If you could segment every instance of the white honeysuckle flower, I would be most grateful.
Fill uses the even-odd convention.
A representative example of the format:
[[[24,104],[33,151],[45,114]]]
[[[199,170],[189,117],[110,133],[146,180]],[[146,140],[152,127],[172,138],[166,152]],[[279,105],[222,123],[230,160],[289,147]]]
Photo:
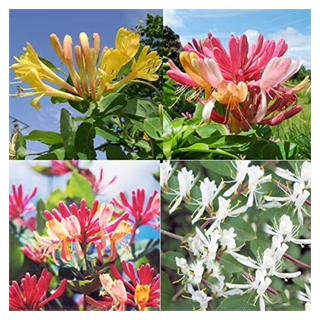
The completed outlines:
[[[204,245],[200,238],[196,235],[196,236],[188,238],[188,245],[189,249],[192,253],[193,255],[197,257],[204,252]]]
[[[225,292],[229,295],[239,294],[237,292],[238,289],[241,293],[243,293],[242,289],[248,289],[245,291],[256,291],[257,295],[254,301],[256,302],[259,298],[260,311],[265,311],[265,303],[264,299],[265,299],[270,302],[266,294],[266,292],[272,281],[267,275],[266,271],[258,269],[255,273],[255,279],[251,279],[246,278],[249,283],[247,284],[240,284],[226,283],[226,286],[233,290]]]
[[[161,163],[160,164],[160,184],[161,188],[166,189],[168,188],[168,181],[174,171],[174,167],[173,169],[172,166],[169,160],[165,160]],[[177,163],[173,166],[176,167]]]
[[[179,191],[175,192],[176,196],[172,202],[170,203],[169,207],[174,203],[170,210],[169,209],[169,214],[173,213],[178,207],[181,203],[183,199],[187,199],[190,197],[190,193],[193,186],[194,181],[195,183],[195,178],[193,173],[191,169],[189,172],[185,166],[178,174],[177,177],[179,185]]]
[[[293,204],[295,207],[293,213],[297,212],[297,215],[299,220],[302,225],[303,221],[303,213],[307,215],[308,215],[307,209],[303,207],[310,194],[310,192],[306,190],[305,189],[305,185],[302,183],[295,182],[293,186],[293,192],[289,189],[288,191],[283,189],[281,189],[285,192],[286,196],[284,197],[278,197],[264,196],[265,200],[270,202],[269,204],[269,208],[276,207],[281,207],[285,205]],[[281,202],[285,202],[282,205]]]
[[[227,230],[226,229],[222,231],[220,242],[222,247],[222,251],[223,249],[225,253],[231,253],[236,247],[236,243],[235,239],[237,236],[238,235],[234,233],[234,228],[229,228],[231,229]]]
[[[205,311],[208,307],[208,304],[211,299],[212,301],[212,298],[207,296],[208,295],[204,292],[200,290],[196,290],[196,292],[191,284],[188,284],[187,289],[188,291],[191,295],[191,299],[194,301],[199,303],[200,305],[200,309],[201,311]]]
[[[305,310],[307,311],[311,311],[311,289],[305,283],[305,293],[301,291],[298,292],[297,298],[302,301],[307,303],[305,305]],[[311,281],[309,278],[309,282],[311,283]]]
[[[190,274],[190,269],[186,259],[185,258],[181,258],[177,257],[174,259],[176,260],[176,264],[180,269],[183,274],[187,276]]]
[[[196,223],[201,217],[206,209],[207,209],[209,213],[213,211],[213,207],[212,205],[213,201],[219,193],[224,186],[224,182],[221,182],[219,186],[217,188],[215,181],[210,181],[208,177],[206,177],[200,184],[200,189],[202,198],[200,204],[199,202],[200,205],[193,213],[191,217],[195,216],[192,221],[192,224]]]
[[[189,265],[189,267],[192,272],[189,277],[189,282],[194,283],[192,284],[197,285],[201,283],[203,274],[204,272],[203,261],[199,261],[199,260]]]
[[[231,162],[234,167],[235,167],[237,171],[235,179],[227,182],[227,183],[231,183],[234,182],[235,184],[226,191],[225,192],[223,195],[224,197],[228,197],[235,193],[244,180],[246,176],[248,171],[248,167],[251,161],[243,160],[236,160],[235,162]]]
[[[277,250],[269,248],[266,249],[263,254],[262,261],[256,261],[253,259],[231,251],[231,255],[240,263],[248,267],[267,272],[267,276],[276,276],[280,278],[293,278],[297,277],[301,275],[301,271],[290,273],[284,273],[280,272],[282,264],[281,260],[278,260],[277,257],[280,256],[282,257],[285,252],[288,248],[286,244],[282,244],[279,249],[279,253],[275,254]]]
[[[257,194],[260,194],[259,190],[261,189],[261,184],[265,183],[271,180],[272,176],[271,174],[264,176],[265,171],[260,168],[262,167],[256,166],[252,166],[248,168],[248,172],[247,172],[249,177],[248,186],[248,190],[247,194],[248,195],[247,207],[252,207],[254,202],[258,205],[258,198]]]
[[[296,170],[295,174],[287,170],[280,168],[276,168],[275,173],[279,176],[285,179],[290,181],[297,182],[300,184],[305,184],[305,188],[307,189],[311,188],[311,163],[308,161],[306,161],[302,164],[301,169],[299,174],[299,170]]]
[[[274,228],[269,225],[265,225],[264,231],[268,234],[283,238],[283,242],[293,242],[293,243],[301,245],[306,244],[311,244],[311,239],[297,239],[296,237],[298,233],[299,227],[295,227],[292,222],[289,216],[287,215],[283,215],[280,219],[279,227],[275,222]]]
[[[206,232],[205,236],[197,226],[196,229],[196,233],[198,237],[201,241],[203,245],[207,250],[205,258],[207,259],[205,260],[215,260],[217,251],[218,249],[218,240],[220,237],[219,231],[217,230],[211,233],[207,234]]]
[[[212,224],[206,232],[206,234],[210,234],[212,232],[216,229],[220,229],[221,222],[224,221],[225,218],[230,217],[235,217],[242,213],[246,211],[248,207],[247,206],[243,206],[237,209],[234,209],[238,206],[235,206],[231,208],[230,203],[231,203],[231,199],[226,200],[222,197],[219,197],[218,200],[219,204],[219,208],[216,214],[214,222]]]

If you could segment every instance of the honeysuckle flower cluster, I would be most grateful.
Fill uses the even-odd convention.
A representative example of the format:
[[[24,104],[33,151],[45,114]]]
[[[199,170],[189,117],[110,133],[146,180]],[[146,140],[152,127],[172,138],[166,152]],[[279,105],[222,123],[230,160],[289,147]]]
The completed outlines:
[[[184,51],[180,55],[180,60],[185,73],[178,69],[171,60],[169,63],[171,68],[168,72],[169,77],[182,86],[179,92],[191,89],[195,91],[188,99],[196,99],[204,105],[203,114],[203,120],[207,123],[213,121],[224,124],[229,124],[230,132],[237,133],[250,130],[252,124],[261,124],[274,126],[296,115],[302,110],[302,106],[298,105],[297,93],[307,87],[309,83],[308,77],[295,86],[291,86],[286,82],[301,68],[302,62],[298,60],[293,61],[289,58],[283,58],[289,47],[283,38],[277,43],[272,40],[265,40],[263,34],[259,36],[257,42],[249,46],[248,40],[245,34],[239,37],[231,35],[226,50],[218,38],[209,33],[207,38],[198,41],[194,39],[184,47]],[[218,103],[222,108],[222,112],[216,111]]]
[[[110,274],[104,274],[100,275],[100,279],[103,289],[102,294],[104,299],[98,301],[88,297],[87,298],[88,303],[98,309],[123,311],[126,305],[139,311],[146,311],[148,307],[160,308],[160,274],[155,275],[154,269],[148,264],[142,265],[137,270],[132,262],[122,261],[122,266],[125,277],[121,274],[115,266],[111,265],[110,269],[112,274],[115,279],[111,278]]]
[[[297,169],[295,174],[287,170],[284,170],[278,167],[275,172],[277,175],[289,181],[294,182],[293,186],[293,190],[286,188],[286,186],[279,185],[279,188],[284,191],[285,197],[280,197],[264,196],[264,198],[268,203],[264,205],[269,208],[276,207],[281,207],[285,205],[289,205],[294,206],[293,213],[297,213],[298,218],[301,224],[303,224],[303,214],[309,215],[308,210],[306,207],[306,204],[310,195],[309,189],[311,188],[311,164],[307,161],[302,164],[300,173]]]
[[[36,231],[36,220],[34,216],[29,216],[36,211],[36,207],[31,201],[36,195],[37,191],[37,187],[34,188],[31,194],[24,193],[22,183],[17,187],[13,184],[12,189],[13,193],[9,197],[9,220],[18,223],[20,226],[28,228],[32,231]]]
[[[289,247],[286,243],[291,242],[298,244],[311,244],[311,239],[295,239],[293,236],[298,233],[298,228],[293,226],[293,224],[289,216],[283,215],[280,219],[279,227],[278,225],[273,228],[266,224],[266,232],[272,235],[272,245],[264,251],[261,258],[256,261],[253,259],[237,253],[232,253],[233,257],[239,262],[247,267],[255,269],[255,278],[258,278],[260,283],[258,287],[252,285],[252,280],[248,279],[251,284],[247,285],[230,283],[226,284],[228,288],[233,288],[243,289],[247,288],[251,291],[256,290],[256,300],[258,300],[259,298],[260,310],[265,311],[265,299],[270,302],[266,293],[267,288],[272,282],[270,277],[275,276],[284,279],[300,277],[301,273],[300,271],[289,273],[281,272],[282,264],[282,259]],[[256,283],[257,279],[253,282]]]
[[[74,203],[68,206],[62,202],[59,203],[59,211],[55,209],[50,212],[45,210],[44,215],[47,220],[46,224],[48,237],[41,236],[36,232],[34,233],[40,247],[48,249],[52,252],[52,257],[55,263],[60,265],[56,258],[56,251],[59,251],[63,261],[69,261],[73,259],[72,252],[73,245],[75,250],[77,256],[80,260],[84,258],[88,247],[92,244],[96,247],[99,259],[103,263],[103,254],[106,248],[110,248],[110,252],[108,259],[112,262],[116,257],[116,245],[126,236],[132,231],[132,225],[127,221],[129,214],[124,214],[117,218],[115,218],[113,205],[104,203],[99,206],[98,200],[95,200],[91,209],[87,208],[85,199],[83,199],[79,207]]]
[[[272,173],[266,174],[264,166],[260,166],[250,161],[234,161],[230,167],[231,180],[211,180],[207,176],[203,180],[197,175],[196,183],[200,181],[198,191],[193,194],[192,190],[195,186],[193,178],[195,172],[185,167],[179,170],[177,176],[179,187],[179,191],[170,188],[175,179],[171,180],[174,175],[171,163],[166,163],[161,169],[165,174],[165,187],[162,191],[168,195],[188,194],[188,197],[172,200],[178,202],[174,207],[176,212],[181,204],[185,207],[183,211],[184,219],[194,226],[194,232],[188,227],[188,237],[183,237],[181,247],[189,251],[189,258],[179,256],[175,258],[179,280],[174,282],[181,282],[190,299],[197,303],[199,310],[207,310],[211,300],[247,294],[254,297],[252,302],[255,306],[258,301],[260,310],[266,310],[266,302],[274,304],[268,293],[278,294],[272,287],[275,276],[283,280],[306,276],[296,267],[289,271],[284,268],[285,262],[292,261],[308,269],[308,266],[288,255],[289,243],[295,244],[303,247],[311,244],[311,240],[299,236],[300,229],[303,224],[298,214],[298,218],[294,214],[302,208],[298,202],[284,202],[276,196],[273,200],[271,189],[280,192],[294,193],[296,184],[302,185],[303,189],[296,197],[304,195],[308,188],[308,194],[304,202],[312,203],[306,199],[310,196],[311,183],[310,162],[304,162],[293,172],[275,166]],[[270,241],[263,251],[259,248],[254,258],[241,252],[247,244],[240,240],[236,225],[231,222],[238,217],[242,220],[248,221],[248,215],[261,215],[268,216],[274,208],[287,207],[287,214],[274,216],[273,223],[265,223],[262,231],[271,236]],[[244,284],[233,281],[225,271],[224,258],[227,256],[247,268],[249,273],[243,271]],[[307,293],[298,295],[303,301],[309,302],[311,294],[308,287]],[[195,199],[193,195],[200,192],[201,199]],[[193,214],[191,205],[197,206]],[[169,214],[173,214],[172,210],[169,204]],[[253,223],[252,228],[256,229],[257,225]],[[191,216],[187,216],[187,211],[191,212]],[[281,183],[279,177],[286,182]],[[167,169],[170,168],[170,176]]]
[[[21,281],[21,286],[15,280],[9,287],[9,309],[13,311],[37,311],[42,309],[51,301],[59,298],[64,292],[66,288],[67,284],[67,279],[63,279],[57,289],[49,296],[48,295],[50,285],[52,278],[52,274],[45,269],[44,269],[41,274],[38,281],[36,274],[32,276],[27,272],[25,276]]]
[[[101,39],[98,33],[93,34],[93,45],[91,46],[87,34],[83,32],[79,34],[79,39],[80,45],[76,45],[73,49],[73,38],[69,35],[65,36],[62,45],[56,34],[50,34],[50,40],[54,50],[61,61],[65,65],[68,70],[72,83],[61,78],[57,73],[52,70],[38,54],[31,44],[27,43],[25,53],[18,58],[15,57],[16,63],[10,66],[15,73],[16,79],[29,84],[31,88],[24,88],[14,95],[20,97],[37,96],[31,100],[31,105],[37,109],[41,108],[40,100],[45,96],[57,97],[76,102],[80,102],[89,99],[98,101],[102,98],[104,94],[121,87],[127,83],[136,79],[140,79],[150,81],[155,81],[159,78],[156,73],[162,62],[156,51],[150,52],[150,46],[143,46],[138,58],[135,57],[141,45],[139,33],[124,28],[120,28],[116,35],[115,44],[115,48],[111,48],[105,47],[101,49]],[[131,62],[130,72],[122,78],[118,76],[123,67]],[[58,90],[54,86],[62,87],[65,90]]]

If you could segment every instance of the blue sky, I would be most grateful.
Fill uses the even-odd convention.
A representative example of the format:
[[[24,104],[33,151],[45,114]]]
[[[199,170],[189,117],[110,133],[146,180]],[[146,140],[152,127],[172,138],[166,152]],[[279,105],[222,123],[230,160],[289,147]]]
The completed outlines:
[[[153,174],[159,171],[159,161],[97,161],[93,162],[87,161],[80,161],[80,168],[90,168],[94,174],[99,176],[101,167],[104,169],[104,179],[107,183],[116,175],[117,179],[106,191],[106,195],[96,197],[102,202],[108,202],[122,191],[126,193],[130,202],[131,196],[131,192],[139,188],[144,188],[148,199],[156,189],[159,193],[160,191],[158,182],[154,179]],[[46,166],[50,166],[50,161],[10,161],[9,166],[9,181],[10,195],[12,192],[12,184],[18,185],[22,183],[25,192],[30,194],[36,185],[38,189],[35,201],[41,198],[46,200],[52,191],[58,188],[65,190],[66,184],[71,174],[65,176],[48,178],[35,172],[31,167],[38,164]],[[150,227],[142,227],[137,237],[138,240],[144,239],[155,238],[159,238],[159,232]]]
[[[78,38],[80,33],[84,31],[91,37],[94,32],[100,33],[102,46],[114,47],[115,36],[120,27],[133,28],[138,24],[140,20],[145,20],[148,13],[155,15],[162,15],[162,10],[138,10],[10,10],[10,38],[9,42],[10,58],[10,65],[15,62],[13,57],[18,56],[23,52],[26,42],[30,42],[41,57],[44,57],[52,62],[58,67],[60,64],[59,59],[56,55],[50,43],[49,37],[51,33],[56,33],[61,41],[66,34],[71,35],[74,41],[74,44],[78,44]],[[25,130],[22,134],[26,134],[33,130],[59,131],[59,123],[60,111],[62,107],[68,108],[75,116],[81,115],[66,104],[52,105],[50,99],[45,97],[42,101],[42,108],[39,112],[30,105],[31,98],[20,98],[10,99],[10,115],[30,125],[30,128]],[[43,151],[48,148],[37,143],[28,142],[29,152]],[[16,85],[10,85],[10,93],[16,93]],[[14,72],[10,69],[10,81],[14,81]],[[99,153],[99,158],[106,158],[103,154]]]
[[[311,68],[311,10],[268,10],[221,10],[178,10],[170,9],[164,11],[164,24],[170,26],[176,33],[180,35],[181,42],[185,44],[193,38],[200,39],[205,38],[209,31],[215,36],[220,38],[224,45],[226,45],[230,34],[240,35],[246,33],[250,42],[254,43],[261,32],[266,38],[277,40],[284,38],[289,45],[289,49],[286,55],[288,57],[301,59],[307,68]]]

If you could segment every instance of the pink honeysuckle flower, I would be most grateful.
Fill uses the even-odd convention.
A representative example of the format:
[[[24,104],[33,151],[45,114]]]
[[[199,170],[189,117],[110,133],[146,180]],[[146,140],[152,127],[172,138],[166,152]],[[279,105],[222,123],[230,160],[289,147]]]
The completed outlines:
[[[117,177],[118,176],[114,176],[109,182],[105,183],[104,178],[104,171],[101,167],[99,179],[94,175],[90,169],[82,169],[80,170],[80,174],[87,179],[90,183],[95,193],[100,195],[104,195],[106,194],[105,192],[108,187],[116,181]]]
[[[135,242],[134,241],[135,235],[138,228],[143,225],[147,225],[152,226],[157,230],[160,226],[159,220],[160,214],[160,197],[158,192],[156,190],[153,194],[149,199],[145,207],[146,194],[144,189],[139,189],[132,192],[132,203],[129,202],[127,196],[122,191],[120,194],[120,199],[116,198],[113,198],[112,202],[119,208],[130,214],[130,219],[134,224],[132,231],[132,238],[131,243]]]
[[[23,191],[23,187],[21,183],[18,187],[18,188],[14,185],[12,186],[13,194],[9,195],[9,217],[10,221],[12,220],[24,218],[24,216],[35,211],[36,211],[36,207],[31,203],[30,202],[35,196],[37,191],[37,187],[35,187],[31,194],[24,194]]]
[[[107,295],[107,297],[101,301],[97,301],[90,297],[86,299],[89,304],[100,309],[120,311],[124,311],[128,299],[126,289],[122,280],[117,279],[113,280],[108,273],[104,274],[100,274],[99,278],[103,288],[103,291],[99,294],[104,296]]]
[[[224,79],[228,81],[239,82],[246,82],[260,79],[262,71],[263,71],[271,59],[275,57],[281,57],[286,53],[288,46],[284,39],[282,39],[277,43],[272,40],[265,40],[263,35],[259,35],[257,42],[249,47],[247,36],[245,34],[238,37],[232,35],[229,37],[228,48],[226,51],[221,42],[217,37],[213,37],[211,33],[209,33],[207,38],[198,43],[194,38],[193,44],[190,43],[183,49],[187,51],[196,53],[204,59],[205,58],[214,59],[219,66]]]
[[[26,244],[21,250],[26,257],[32,260],[37,263],[45,263],[48,259],[50,257],[51,253],[42,249],[38,247],[33,247],[28,244]]]
[[[52,279],[52,274],[44,269],[41,274],[38,282],[36,274],[31,277],[29,273],[26,273],[25,277],[21,281],[21,286],[15,280],[9,287],[9,309],[15,311],[34,311],[41,310],[45,305],[51,301],[59,298],[64,292],[66,288],[67,284],[67,279],[62,280],[59,286],[56,290],[52,295],[48,297],[48,293],[50,284]]]
[[[205,105],[202,114],[204,122],[208,124],[213,121],[223,124],[228,124],[232,133],[250,130],[252,124],[261,124],[275,126],[299,113],[302,108],[297,105],[297,93],[305,88],[309,83],[308,76],[299,84],[292,88],[286,86],[286,81],[300,69],[301,62],[282,58],[289,47],[283,39],[277,43],[272,40],[265,40],[261,34],[256,43],[249,48],[249,44],[245,34],[240,37],[230,36],[228,48],[224,48],[220,40],[209,33],[206,39],[198,41],[194,40],[184,47],[184,51],[180,55],[180,61],[186,73],[181,72],[172,62],[169,63],[171,68],[167,75],[183,86],[178,92],[183,92],[190,88],[195,92],[187,99],[195,99]],[[221,114],[215,110],[218,102],[222,108]]]
[[[129,282],[120,274],[115,265],[111,265],[110,269],[113,275],[116,279],[121,280],[127,289],[127,304],[135,307],[139,311],[146,311],[148,307],[160,308],[160,274],[154,275],[154,269],[149,264],[143,265],[136,271],[134,264],[131,262],[122,261],[122,266],[124,274],[129,278]]]
[[[79,166],[79,160],[67,160],[63,161],[53,160],[51,162],[51,167],[50,174],[54,176],[62,176],[68,174],[68,173],[73,171],[74,168],[78,168]]]
[[[72,259],[73,243],[75,246],[76,252],[79,259],[83,259],[86,251],[90,244],[95,244],[100,261],[103,261],[103,253],[106,248],[110,246],[110,254],[109,258],[112,262],[116,257],[116,244],[132,231],[132,225],[126,221],[130,215],[126,213],[117,217],[113,209],[113,205],[102,204],[100,208],[98,200],[95,200],[91,209],[87,208],[85,199],[83,199],[79,207],[74,203],[68,206],[62,202],[59,203],[59,211],[55,209],[50,212],[45,210],[44,214],[47,220],[46,224],[48,237],[43,237],[37,234],[37,232],[34,233],[40,247],[49,249],[56,264],[59,265],[56,259],[56,251],[61,248],[61,257],[63,261],[68,261]]]

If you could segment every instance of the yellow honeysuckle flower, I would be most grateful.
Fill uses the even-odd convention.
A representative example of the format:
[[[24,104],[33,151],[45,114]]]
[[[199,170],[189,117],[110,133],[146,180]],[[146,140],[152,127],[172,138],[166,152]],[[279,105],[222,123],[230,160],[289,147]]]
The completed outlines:
[[[131,69],[134,76],[134,78],[138,78],[147,80],[151,81],[155,81],[158,80],[159,76],[154,73],[161,67],[162,61],[158,55],[156,51],[153,51],[148,54],[150,47],[146,45],[141,52],[137,61],[133,60],[133,63]]]
[[[105,86],[108,87],[118,74],[124,64],[123,61],[123,56],[121,52],[117,49],[116,49],[111,48],[104,52],[104,53],[101,59],[99,70],[99,76]]]
[[[27,45],[26,52],[18,58],[15,58],[17,62],[11,66],[16,74],[17,78],[29,83],[34,91],[26,93],[29,89],[23,88],[22,94],[19,93],[14,96],[26,96],[37,95],[31,103],[36,109],[40,108],[40,99],[45,95],[65,98],[74,101],[80,101],[89,98],[97,102],[102,98],[103,94],[120,87],[125,84],[138,78],[156,82],[159,76],[155,74],[162,62],[156,51],[151,53],[149,45],[143,48],[137,62],[134,58],[140,47],[140,35],[134,31],[131,31],[124,28],[120,28],[117,34],[115,42],[115,49],[105,47],[100,56],[101,46],[101,40],[98,33],[93,33],[93,47],[90,47],[89,39],[86,33],[82,32],[79,36],[80,45],[76,45],[73,50],[73,41],[70,35],[65,36],[62,45],[56,34],[50,34],[50,41],[56,53],[62,62],[68,69],[73,85],[69,84],[43,63],[29,42]],[[121,79],[117,78],[121,69],[132,60],[131,72]],[[47,81],[66,89],[67,93],[55,89],[42,82]]]
[[[123,65],[127,63],[132,60],[138,51],[140,46],[140,35],[137,33],[133,31],[128,30],[124,28],[120,28],[118,31],[116,38],[116,49],[120,51],[123,57]]]
[[[31,69],[37,70],[41,79],[45,80],[62,87],[69,91],[73,93],[77,93],[74,87],[73,87],[62,79],[49,68],[40,60],[38,55],[30,43],[27,42],[26,53],[20,56],[20,58],[14,58],[18,62],[11,66],[16,75],[17,79],[25,80],[26,76],[29,74]]]
[[[31,68],[29,73],[26,75],[24,80],[30,84],[30,85],[34,91],[32,92],[24,93],[20,95],[23,96],[28,96],[37,95],[39,96],[35,98],[31,101],[31,105],[37,109],[38,111],[41,107],[41,106],[39,102],[42,97],[46,95],[55,97],[59,97],[74,101],[80,101],[84,100],[82,98],[66,92],[61,91],[49,86],[42,82],[42,81],[37,70],[32,68]]]
[[[227,84],[223,81],[221,81],[218,88],[218,92],[213,92],[212,94],[221,104],[225,104],[229,110],[233,111],[234,110],[239,110],[241,115],[240,107],[239,104],[243,102],[246,98],[248,93],[248,87],[244,82],[240,82],[237,84],[231,82]],[[240,133],[240,124],[238,120],[234,117],[232,113],[230,115],[230,131],[234,133]]]
[[[197,71],[194,67],[192,63],[192,60],[198,60],[198,55],[196,54],[197,53],[184,51],[180,53],[180,61],[184,69],[189,76],[194,81],[200,86],[204,88],[210,87],[210,84],[206,83],[199,75]]]
[[[212,94],[220,103],[228,105],[228,107],[232,110],[238,108],[239,104],[239,103],[243,102],[246,98],[248,93],[248,89],[246,84],[243,82],[239,82],[236,86],[236,84],[231,82],[227,84],[223,81],[221,81],[219,85],[218,90],[217,92],[213,92]]]

